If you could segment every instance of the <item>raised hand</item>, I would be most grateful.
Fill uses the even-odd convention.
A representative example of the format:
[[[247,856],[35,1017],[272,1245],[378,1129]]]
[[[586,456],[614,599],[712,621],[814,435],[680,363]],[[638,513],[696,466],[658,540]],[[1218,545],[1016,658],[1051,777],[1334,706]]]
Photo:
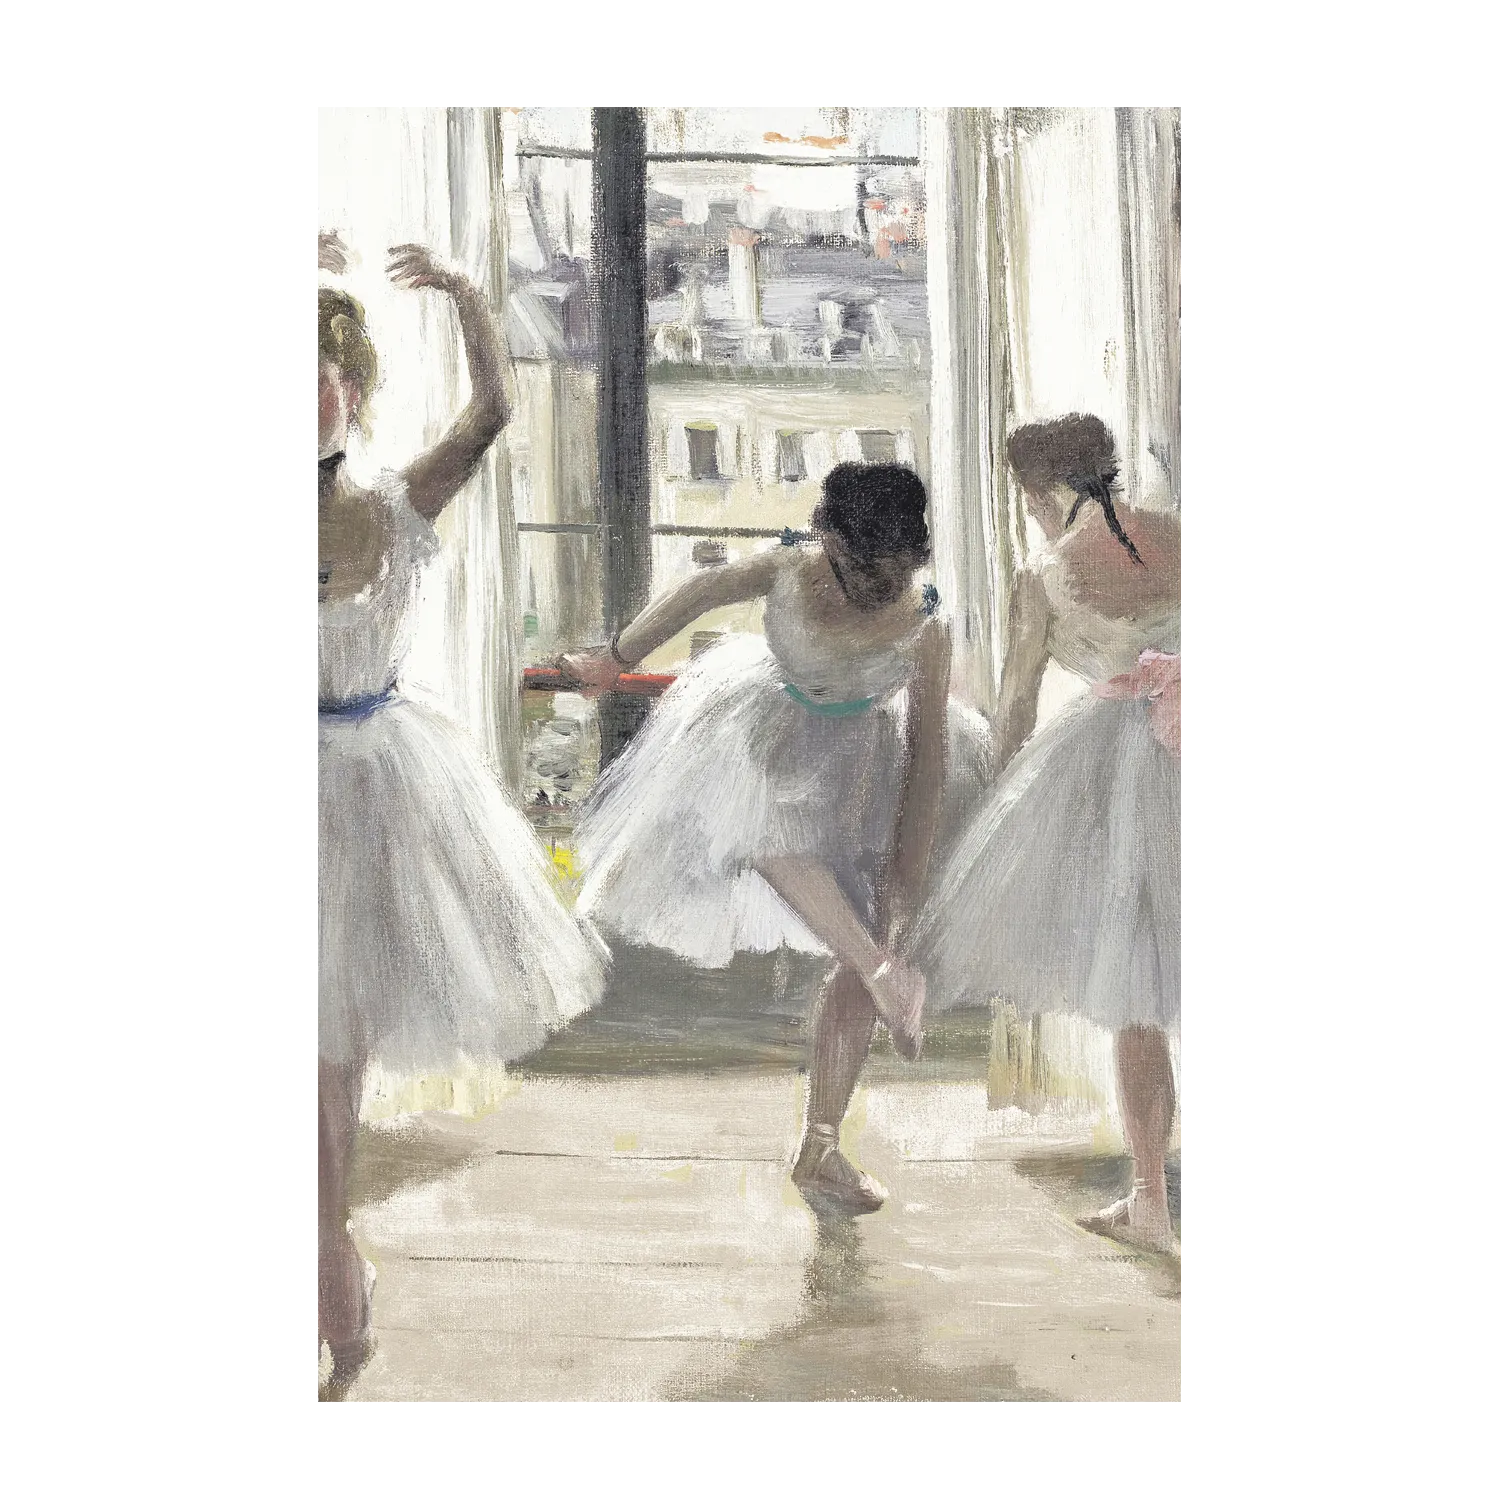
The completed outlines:
[[[390,248],[387,273],[394,284],[405,289],[430,288],[452,294],[468,286],[468,279],[458,270],[439,261],[427,247],[415,244],[404,244]]]

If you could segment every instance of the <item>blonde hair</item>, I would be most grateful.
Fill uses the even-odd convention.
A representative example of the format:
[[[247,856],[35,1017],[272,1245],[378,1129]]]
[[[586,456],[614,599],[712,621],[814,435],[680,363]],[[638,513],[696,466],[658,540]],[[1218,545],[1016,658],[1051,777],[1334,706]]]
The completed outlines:
[[[377,383],[378,368],[374,348],[366,329],[363,306],[353,297],[338,289],[322,287],[319,292],[318,346],[320,362],[331,362],[344,377],[354,381],[359,392],[360,400],[354,419],[361,431],[368,435],[367,409],[369,398]]]

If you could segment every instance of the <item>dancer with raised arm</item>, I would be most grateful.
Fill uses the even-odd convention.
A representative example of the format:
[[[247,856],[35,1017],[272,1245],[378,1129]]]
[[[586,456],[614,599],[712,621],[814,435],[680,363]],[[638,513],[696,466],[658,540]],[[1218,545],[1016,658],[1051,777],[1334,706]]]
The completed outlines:
[[[464,341],[473,396],[450,430],[431,449],[366,487],[350,476],[344,460],[351,426],[362,422],[376,379],[376,358],[359,302],[338,288],[319,290],[319,806],[320,810],[319,1239],[319,1333],[331,1356],[331,1390],[344,1389],[370,1354],[371,1281],[349,1232],[348,1176],[365,1068],[373,1061],[404,1073],[441,1072],[464,1058],[479,1062],[518,1058],[600,998],[609,958],[601,942],[572,919],[554,890],[549,857],[464,733],[440,715],[401,697],[396,688],[421,571],[438,547],[433,520],[470,477],[508,419],[501,338],[480,289],[417,245],[393,248],[388,273],[398,286],[430,289],[453,299]],[[339,273],[346,259],[337,238],[320,235],[319,268]]]

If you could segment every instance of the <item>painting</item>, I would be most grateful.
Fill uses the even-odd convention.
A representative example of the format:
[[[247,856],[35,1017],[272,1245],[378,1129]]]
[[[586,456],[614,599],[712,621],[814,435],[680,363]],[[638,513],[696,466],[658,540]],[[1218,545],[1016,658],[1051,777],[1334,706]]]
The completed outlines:
[[[568,108],[324,109],[319,126],[318,783],[319,1398],[347,1402],[1177,1402],[1180,1392],[1180,124],[1173,107]]]

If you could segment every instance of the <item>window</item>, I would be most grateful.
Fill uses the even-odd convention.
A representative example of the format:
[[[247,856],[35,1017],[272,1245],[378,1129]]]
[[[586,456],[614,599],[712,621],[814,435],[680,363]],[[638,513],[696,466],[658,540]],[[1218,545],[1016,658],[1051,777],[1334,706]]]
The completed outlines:
[[[651,437],[646,483],[637,474],[632,422],[623,420],[618,449],[631,469],[629,485],[603,484],[598,445],[601,362],[637,335],[605,316],[595,283],[595,146],[603,143],[615,177],[639,169],[628,121],[596,118],[587,108],[504,111],[504,200],[509,258],[507,328],[523,389],[513,424],[515,502],[529,582],[522,605],[528,662],[542,666],[558,648],[598,640],[605,611],[632,592],[639,550],[603,544],[604,507],[639,503],[653,540],[652,592],[717,561],[719,542],[731,558],[807,526],[811,487],[841,458],[914,462],[907,428],[922,421],[927,395],[926,367],[909,352],[927,350],[925,191],[921,110],[831,108],[777,109],[651,109],[644,111],[645,214],[632,210],[627,233],[645,260],[645,414]],[[689,655],[686,634],[653,658],[663,669]],[[704,628],[758,628],[748,613]],[[824,316],[835,311],[838,338],[824,351]]]
[[[687,425],[686,432],[688,444],[689,472],[690,478],[696,481],[709,481],[721,479],[718,461],[718,430],[713,424],[697,423]]]

